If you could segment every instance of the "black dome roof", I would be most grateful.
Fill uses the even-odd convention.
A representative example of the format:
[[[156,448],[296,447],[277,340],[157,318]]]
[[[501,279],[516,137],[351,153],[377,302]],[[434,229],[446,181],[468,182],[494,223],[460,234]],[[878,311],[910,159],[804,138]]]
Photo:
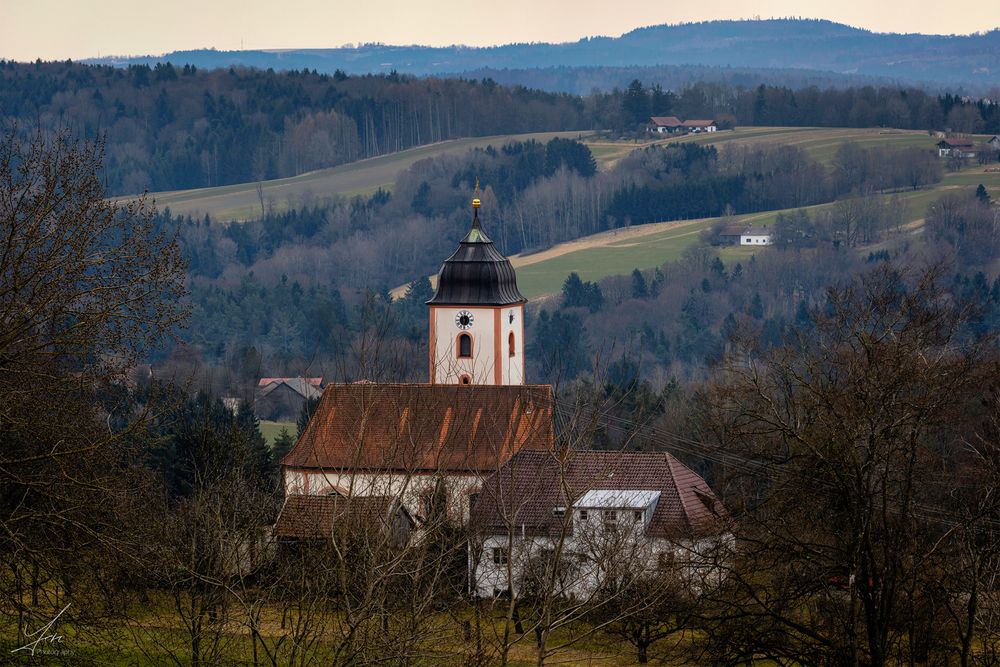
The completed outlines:
[[[471,230],[461,241],[458,249],[444,263],[439,274],[437,286],[433,298],[426,303],[433,305],[507,305],[523,303],[527,300],[518,292],[515,273],[510,261],[497,250],[491,240],[482,230],[476,209]]]

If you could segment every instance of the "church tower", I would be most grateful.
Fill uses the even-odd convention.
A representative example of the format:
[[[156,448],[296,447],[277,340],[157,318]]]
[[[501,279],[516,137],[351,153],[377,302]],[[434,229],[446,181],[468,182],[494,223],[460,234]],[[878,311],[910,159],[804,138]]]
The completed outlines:
[[[462,384],[517,385],[524,384],[524,306],[527,300],[518,291],[514,270],[509,260],[500,253],[482,229],[478,213],[481,201],[477,198],[472,203],[474,216],[471,229],[461,241],[457,250],[443,263],[433,298],[427,302],[430,308],[430,382],[434,384]]]

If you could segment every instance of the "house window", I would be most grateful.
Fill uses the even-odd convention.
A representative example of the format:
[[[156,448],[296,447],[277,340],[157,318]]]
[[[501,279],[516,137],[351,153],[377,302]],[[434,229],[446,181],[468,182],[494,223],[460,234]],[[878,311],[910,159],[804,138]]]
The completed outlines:
[[[458,338],[458,358],[472,358],[472,337],[466,333],[461,333]]]
[[[460,376],[460,384],[464,385],[468,385],[471,384],[471,378],[468,374],[464,374]]]
[[[643,516],[643,512],[641,510],[637,510],[633,512],[633,521],[637,523],[641,521]]]
[[[510,332],[508,338],[508,351],[509,357],[513,357],[516,355],[515,346],[515,337],[513,332]]]
[[[494,564],[499,565],[504,565],[508,563],[508,553],[506,548],[500,547],[494,547],[492,550],[492,559]]]
[[[616,529],[617,525],[617,519],[618,519],[616,511],[604,511],[602,517],[605,530],[612,530]]]
[[[580,510],[579,515],[580,520],[583,521],[587,521],[589,516],[587,510]]]

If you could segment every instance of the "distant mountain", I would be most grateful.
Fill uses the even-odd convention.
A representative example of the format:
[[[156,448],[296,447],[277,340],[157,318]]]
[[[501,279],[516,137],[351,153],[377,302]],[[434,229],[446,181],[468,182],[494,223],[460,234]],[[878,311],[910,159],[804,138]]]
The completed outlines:
[[[824,20],[775,19],[756,21],[719,21],[640,28],[618,37],[593,37],[570,43],[512,44],[494,47],[436,47],[371,44],[352,48],[230,51],[204,50],[179,51],[157,56],[93,59],[86,62],[119,65],[165,62],[208,68],[239,66],[281,69],[313,69],[330,74],[339,69],[349,73],[396,72],[427,76],[490,70],[526,70],[540,68],[619,67],[674,65],[809,70],[882,79],[931,83],[950,87],[971,86],[981,89],[1000,84],[1000,28],[981,34],[953,36],[877,33]]]

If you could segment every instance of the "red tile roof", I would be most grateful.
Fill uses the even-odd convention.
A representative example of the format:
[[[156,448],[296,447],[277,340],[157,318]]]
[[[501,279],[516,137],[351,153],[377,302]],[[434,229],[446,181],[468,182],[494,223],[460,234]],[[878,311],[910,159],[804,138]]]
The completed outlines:
[[[388,527],[391,509],[396,506],[391,497],[385,496],[363,496],[347,498],[334,495],[328,496],[288,495],[275,524],[274,533],[277,538],[308,539],[326,539],[332,537],[335,527],[340,526],[345,528],[354,527],[370,530],[379,526]]]
[[[687,120],[683,122],[683,126],[688,127],[706,127],[710,126],[715,125],[714,120],[708,119],[702,119],[698,120]]]
[[[488,474],[495,471],[518,450],[550,450],[553,442],[551,394],[548,385],[507,386],[403,384],[330,384],[326,388],[314,415],[294,447],[280,462],[285,467],[333,470],[407,471],[458,471]]]
[[[671,538],[696,537],[720,534],[727,518],[727,512],[705,480],[668,453],[617,452],[568,450],[561,453],[524,451],[517,454],[493,476],[486,480],[472,508],[473,526],[484,534],[503,534],[512,529],[518,534],[549,535],[558,533],[565,519],[552,512],[556,508],[568,508],[588,490],[645,490],[660,491],[660,496],[647,530],[648,536]]]
[[[938,143],[938,145],[944,144],[950,147],[965,148],[972,148],[974,145],[972,141],[967,139],[947,138]]]
[[[669,127],[678,127],[682,124],[680,120],[674,116],[662,117],[654,116],[650,118],[650,122],[652,125]]]

